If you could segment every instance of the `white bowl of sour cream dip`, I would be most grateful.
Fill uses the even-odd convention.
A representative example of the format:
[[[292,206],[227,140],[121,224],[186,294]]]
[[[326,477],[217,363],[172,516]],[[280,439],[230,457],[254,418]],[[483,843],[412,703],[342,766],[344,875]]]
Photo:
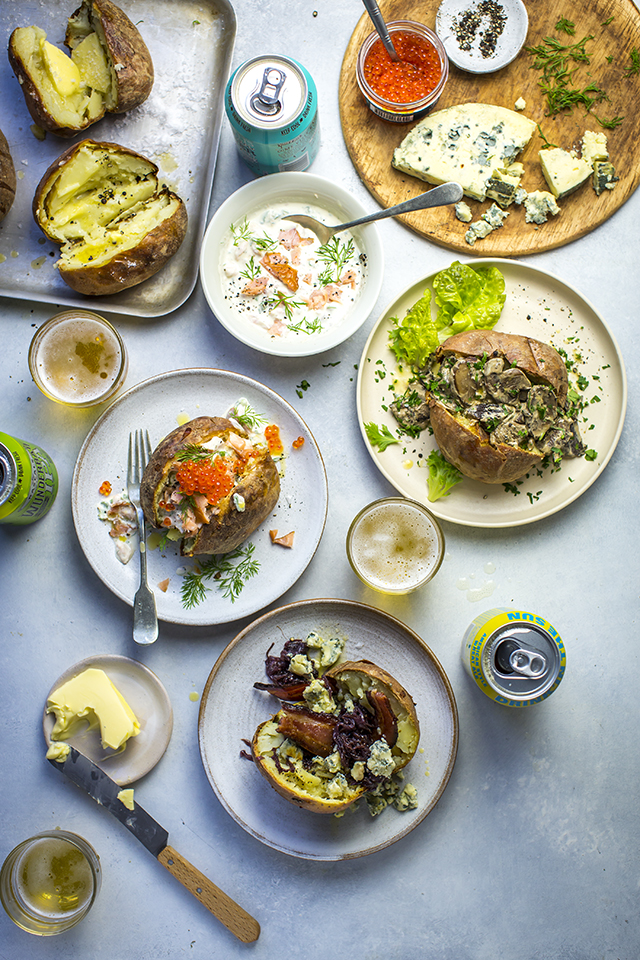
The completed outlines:
[[[205,232],[200,257],[200,277],[205,297],[215,317],[236,339],[261,352],[281,356],[306,356],[327,351],[351,337],[373,312],[381,289],[384,262],[383,249],[375,223],[338,233],[324,246],[311,231],[283,218],[288,214],[306,214],[330,226],[351,221],[371,213],[343,188],[324,178],[304,172],[283,172],[262,177],[241,187],[218,208]]]

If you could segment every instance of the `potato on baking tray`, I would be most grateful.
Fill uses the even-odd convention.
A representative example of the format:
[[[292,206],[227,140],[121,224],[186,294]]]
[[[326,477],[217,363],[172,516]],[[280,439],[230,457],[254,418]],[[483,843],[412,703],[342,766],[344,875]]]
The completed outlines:
[[[140,283],[160,270],[178,250],[186,234],[188,218],[185,205],[180,197],[159,183],[157,164],[132,150],[117,144],[86,139],[67,149],[45,172],[36,190],[33,202],[33,216],[47,237],[61,245],[60,259],[57,263],[61,278],[76,291],[90,296],[109,295]]]
[[[568,373],[562,357],[552,346],[529,337],[490,330],[475,329],[452,335],[431,355],[426,369],[420,372],[419,380],[424,390],[424,407],[434,438],[444,457],[467,477],[487,483],[505,483],[514,481],[545,462],[546,458],[575,457],[585,453],[572,404],[568,400]],[[392,405],[392,412],[402,424],[405,413],[402,403]]]
[[[306,641],[293,639],[286,642],[279,656],[267,656],[266,669],[271,683],[255,683],[254,687],[281,699],[282,705],[276,714],[258,726],[251,743],[252,758],[261,773],[278,794],[303,809],[322,814],[340,813],[362,796],[373,792],[386,797],[400,810],[416,807],[416,790],[411,784],[403,785],[395,775],[411,760],[417,749],[420,731],[414,702],[402,685],[385,670],[367,660],[338,662],[323,672],[322,666],[327,646],[340,642],[336,640],[325,641],[313,632]],[[369,806],[372,813],[380,812],[374,802]]]
[[[82,4],[71,16],[67,24],[65,44],[70,50],[70,56],[48,41],[45,31],[36,26],[17,27],[12,33],[9,42],[9,60],[21,86],[29,112],[39,126],[61,136],[72,136],[99,120],[107,113],[124,113],[143,103],[150,94],[155,79],[151,56],[137,28],[120,8],[109,0],[82,0]]]
[[[0,221],[4,219],[11,207],[15,198],[16,188],[16,175],[13,161],[8,143],[4,134],[0,130]]]
[[[240,424],[227,418],[206,416],[194,419],[175,429],[156,447],[144,471],[141,484],[141,505],[148,522],[158,528],[177,531],[181,540],[181,552],[185,555],[229,553],[246,540],[268,516],[277,503],[280,492],[280,480],[276,466],[266,446],[258,446]]]

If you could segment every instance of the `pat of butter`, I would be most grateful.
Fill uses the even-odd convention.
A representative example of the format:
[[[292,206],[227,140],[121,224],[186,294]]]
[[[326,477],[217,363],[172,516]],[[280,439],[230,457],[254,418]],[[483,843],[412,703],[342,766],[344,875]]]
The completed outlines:
[[[54,760],[57,762],[63,762],[70,753],[70,748],[68,744],[63,742],[52,740],[46,753],[46,759],[50,760]]]
[[[133,811],[135,807],[134,796],[134,790],[131,788],[119,790],[117,797],[127,809]]]
[[[140,725],[135,715],[123,697],[104,672],[98,668],[89,668],[65,683],[51,694],[47,702],[47,713],[55,713],[56,719],[51,735],[52,741],[68,739],[87,722],[90,730],[99,725],[102,747],[116,750],[122,747],[129,738],[137,735],[140,731]]]

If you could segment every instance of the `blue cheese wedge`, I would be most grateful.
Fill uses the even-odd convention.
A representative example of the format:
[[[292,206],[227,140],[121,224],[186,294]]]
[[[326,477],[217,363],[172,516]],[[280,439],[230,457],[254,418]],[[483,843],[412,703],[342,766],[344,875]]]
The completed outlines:
[[[434,112],[422,120],[411,130],[394,152],[392,163],[395,168],[430,183],[437,184],[452,181],[460,183],[466,196],[482,201],[487,197],[487,184],[497,171],[510,165],[529,142],[536,129],[536,124],[524,115],[503,107],[479,103],[465,103]]]
[[[588,179],[592,176],[593,170],[592,165],[576,155],[557,147],[552,149],[540,150],[539,156],[543,174],[551,192],[556,199],[563,197],[575,191]]]
[[[619,178],[615,174],[615,167],[607,160],[596,160],[593,165],[593,177],[592,182],[595,192],[598,196],[605,190],[612,190]]]

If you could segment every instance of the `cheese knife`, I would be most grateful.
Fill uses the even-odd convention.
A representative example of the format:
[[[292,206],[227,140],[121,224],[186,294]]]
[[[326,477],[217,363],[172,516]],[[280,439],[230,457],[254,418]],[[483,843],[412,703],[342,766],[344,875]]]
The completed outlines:
[[[158,823],[134,800],[134,810],[129,810],[118,798],[121,787],[93,762],[71,745],[69,753],[63,761],[50,759],[50,763],[77,785],[84,789],[99,805],[103,806],[121,822],[187,890],[193,895],[237,937],[244,942],[253,942],[259,938],[260,927],[257,921],[168,844],[168,832]]]

